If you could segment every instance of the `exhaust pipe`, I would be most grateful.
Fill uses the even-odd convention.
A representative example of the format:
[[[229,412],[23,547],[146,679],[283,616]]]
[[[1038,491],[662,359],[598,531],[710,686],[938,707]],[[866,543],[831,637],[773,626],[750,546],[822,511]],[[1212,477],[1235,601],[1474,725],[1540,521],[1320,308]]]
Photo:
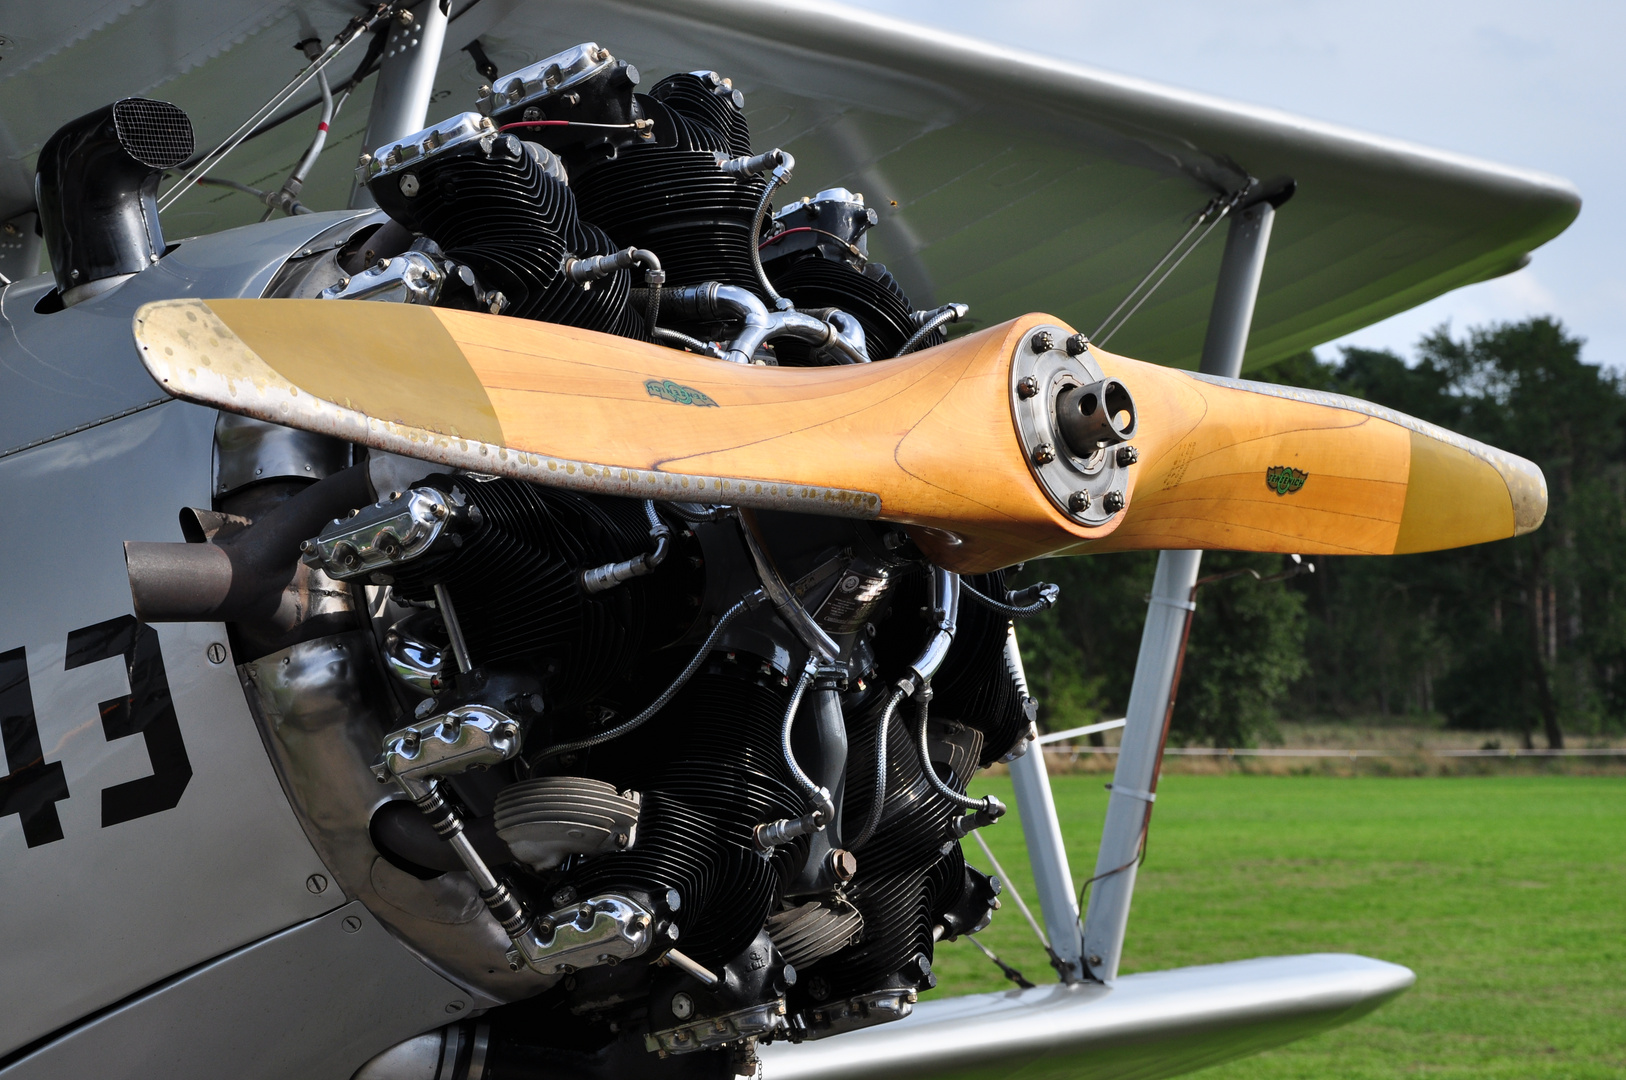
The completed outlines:
[[[160,259],[165,249],[155,195],[164,171],[190,159],[194,149],[193,127],[185,112],[169,102],[127,97],[63,125],[46,143],[39,156],[35,187],[41,227],[63,305],[67,307],[109,290]]]
[[[237,622],[274,620],[283,602],[283,593],[300,569],[300,543],[317,533],[329,521],[375,499],[364,462],[312,484],[263,515],[251,525],[217,543],[173,543],[125,541],[125,552],[135,614],[144,623],[207,621]]]

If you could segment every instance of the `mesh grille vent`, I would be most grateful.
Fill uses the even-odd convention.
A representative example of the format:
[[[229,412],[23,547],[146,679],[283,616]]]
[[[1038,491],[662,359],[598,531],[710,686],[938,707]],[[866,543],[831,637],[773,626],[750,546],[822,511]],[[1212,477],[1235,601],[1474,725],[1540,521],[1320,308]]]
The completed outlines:
[[[137,161],[154,168],[171,168],[187,160],[194,151],[194,134],[190,120],[184,111],[171,103],[139,98],[118,100],[113,107],[115,129],[121,146]]]

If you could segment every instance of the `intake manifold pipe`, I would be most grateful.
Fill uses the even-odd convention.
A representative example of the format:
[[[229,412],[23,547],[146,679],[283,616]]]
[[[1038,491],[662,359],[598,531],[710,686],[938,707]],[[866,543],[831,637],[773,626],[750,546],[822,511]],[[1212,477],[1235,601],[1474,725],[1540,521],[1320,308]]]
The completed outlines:
[[[862,325],[848,313],[833,308],[821,309],[819,315],[788,308],[771,312],[755,294],[741,287],[710,282],[665,290],[666,311],[682,321],[711,322],[738,320],[743,324],[736,337],[729,342],[722,358],[739,364],[751,364],[757,347],[774,338],[792,337],[832,351],[845,363],[868,363],[869,359]],[[637,301],[641,294],[635,289],[633,299]]]
[[[920,655],[910,666],[910,674],[900,682],[900,689],[911,695],[918,689],[929,684],[932,678],[941,666],[955,637],[962,586],[960,576],[939,567],[933,567],[930,597],[932,630]]]
[[[211,621],[235,622],[272,618],[281,604],[284,592],[300,566],[300,543],[317,534],[328,521],[377,500],[363,463],[318,481],[261,516],[256,522],[216,543],[165,543],[126,541],[125,553],[135,615],[144,623]]]
[[[35,181],[36,199],[46,246],[63,304],[69,306],[105,291],[159,260],[165,249],[156,202],[157,189],[164,171],[190,159],[194,148],[193,128],[185,112],[171,103],[141,98],[125,98],[68,122],[49,138],[40,152]]]

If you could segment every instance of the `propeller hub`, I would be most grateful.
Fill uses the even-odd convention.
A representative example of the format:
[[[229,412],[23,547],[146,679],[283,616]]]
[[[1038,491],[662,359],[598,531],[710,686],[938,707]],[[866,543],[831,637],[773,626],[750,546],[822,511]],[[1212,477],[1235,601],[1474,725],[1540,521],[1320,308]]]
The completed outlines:
[[[1112,378],[1105,378],[1087,385],[1072,385],[1061,390],[1056,399],[1056,421],[1062,438],[1076,456],[1087,459],[1100,450],[1116,445],[1134,437],[1136,426],[1136,411],[1132,395],[1122,383]]]
[[[1126,441],[1138,435],[1135,399],[1122,381],[1105,375],[1087,340],[1060,325],[1040,324],[1027,331],[1012,356],[1010,398],[1019,441],[1032,473],[1055,507],[1073,521],[1084,526],[1103,526],[1127,506],[1128,471],[1139,455]]]

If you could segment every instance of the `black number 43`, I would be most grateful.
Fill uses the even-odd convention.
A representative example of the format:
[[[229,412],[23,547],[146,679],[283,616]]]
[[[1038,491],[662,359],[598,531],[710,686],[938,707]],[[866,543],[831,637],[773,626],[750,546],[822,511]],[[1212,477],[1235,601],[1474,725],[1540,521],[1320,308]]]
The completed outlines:
[[[137,734],[142,734],[152,766],[152,775],[102,789],[102,824],[103,828],[175,807],[193,775],[173,705],[156,631],[126,615],[68,633],[65,668],[69,670],[116,657],[124,658],[131,693],[99,703],[104,735],[109,741]],[[56,803],[70,797],[61,762],[45,763],[31,694],[25,648],[0,653],[0,735],[10,773],[0,778],[0,819],[18,814],[28,848],[64,839]]]

